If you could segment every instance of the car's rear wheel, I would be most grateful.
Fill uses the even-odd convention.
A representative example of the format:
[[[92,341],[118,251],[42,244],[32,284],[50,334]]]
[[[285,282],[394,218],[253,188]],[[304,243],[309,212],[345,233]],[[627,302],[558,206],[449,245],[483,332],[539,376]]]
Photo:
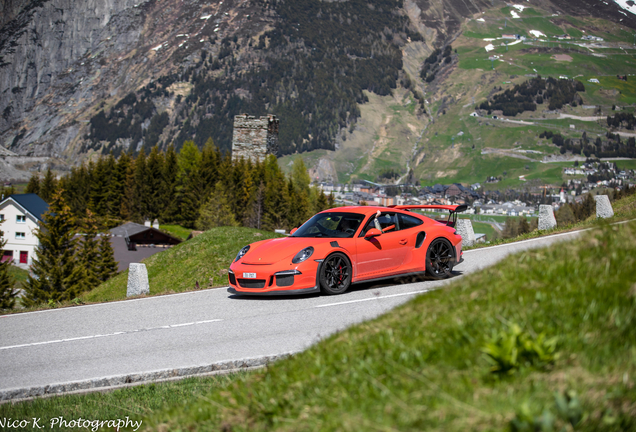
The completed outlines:
[[[347,291],[351,283],[351,277],[352,273],[351,269],[351,265],[347,257],[341,253],[334,253],[328,256],[322,263],[320,271],[320,284],[322,292],[329,295],[341,294]]]
[[[450,277],[452,270],[454,261],[453,256],[452,246],[446,239],[438,238],[433,241],[429,246],[426,256],[426,273],[435,279],[444,279]]]

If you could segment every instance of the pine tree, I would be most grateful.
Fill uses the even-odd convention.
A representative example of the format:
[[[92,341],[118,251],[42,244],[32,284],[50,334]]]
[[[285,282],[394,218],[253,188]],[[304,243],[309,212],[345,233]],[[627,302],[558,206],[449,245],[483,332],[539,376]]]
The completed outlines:
[[[201,171],[201,180],[203,188],[204,200],[211,194],[215,187],[215,185],[219,178],[219,165],[221,157],[217,147],[216,147],[211,137],[206,142],[202,151],[200,171]]]
[[[146,157],[143,147],[134,161],[134,167],[132,189],[133,194],[132,213],[132,219],[142,222],[148,217],[148,213],[147,202],[148,198],[147,194],[148,190],[146,183],[147,175],[147,170]]]
[[[591,193],[588,193],[585,199],[582,204],[584,205],[582,207],[583,209],[581,220],[587,219],[589,217],[596,214],[596,202]]]
[[[526,218],[525,217],[521,217],[519,221],[518,228],[518,233],[519,235],[523,234],[528,233],[531,231],[530,226]]]
[[[45,202],[49,203],[52,199],[57,187],[57,181],[55,177],[50,168],[48,168],[42,181],[40,184],[40,191],[39,195]]]
[[[335,207],[335,198],[333,192],[333,191],[329,193],[328,200],[328,208],[332,208]]]
[[[121,184],[118,169],[117,161],[111,151],[105,161],[106,172],[109,177],[107,189],[104,195],[105,205],[105,214],[104,216],[110,219],[119,219],[119,212],[123,188],[123,184]],[[115,194],[112,192],[119,192]]]
[[[576,219],[574,214],[570,205],[564,203],[555,214],[555,218],[557,222],[557,226],[561,227],[575,223]]]
[[[201,188],[200,166],[201,164],[201,154],[193,141],[186,141],[178,156],[179,173],[177,183],[177,194],[180,204],[180,218],[179,222],[183,225],[189,227],[193,227],[198,216],[199,211],[201,207],[201,201],[203,192]]]
[[[254,192],[254,198],[248,212],[247,211],[245,215],[244,226],[254,228],[261,229],[263,223],[264,215],[265,185],[262,181]]]
[[[509,217],[507,217],[505,223],[504,229],[502,234],[504,239],[505,238],[513,238],[517,236],[518,234],[518,225],[516,220]]]
[[[215,227],[226,226],[238,226],[230,207],[227,199],[227,195],[224,190],[223,186],[221,182],[217,182],[214,191],[206,202],[202,207],[199,213],[199,217],[196,221],[196,228],[200,230],[208,230]]]
[[[291,178],[297,191],[308,191],[311,180],[307,169],[302,158],[299,157],[293,162]]]
[[[14,286],[15,282],[9,273],[9,267],[11,264],[9,260],[0,263],[0,309],[10,309],[14,307],[17,294],[14,290]],[[0,230],[0,257],[3,257],[3,250],[6,243],[3,233]]]
[[[181,204],[180,221],[181,224],[187,227],[194,227],[202,205],[202,201],[203,193],[200,173],[199,169],[191,171],[190,176],[184,179],[185,184],[182,190],[180,204]]]
[[[40,192],[40,180],[38,172],[34,172],[30,178],[24,193],[30,193],[39,194]]]
[[[6,188],[3,186],[0,187],[0,196],[4,199],[16,193],[16,191],[13,185],[8,188]]]
[[[88,207],[98,216],[103,217],[107,216],[109,212],[108,203],[109,205],[108,194],[113,173],[111,171],[113,167],[108,165],[108,160],[100,157],[96,164],[92,165],[92,171],[90,174],[91,179],[90,190],[90,199]]]
[[[164,171],[164,157],[162,152],[160,153],[156,145],[152,149],[150,154],[147,159],[145,185],[147,208],[147,216],[151,221],[159,217],[165,205],[163,199],[164,181],[163,177]]]
[[[118,173],[121,169],[125,169],[124,186],[123,195],[120,206],[120,214],[122,219],[130,221],[135,217],[136,200],[135,191],[135,165],[134,161],[131,157],[127,167],[118,167]]]
[[[330,208],[328,200],[321,188],[318,195],[316,204],[315,213],[317,213]]]
[[[77,242],[74,238],[74,223],[70,208],[66,203],[63,197],[63,191],[58,191],[53,195],[50,207],[44,216],[44,221],[41,225],[36,235],[39,241],[40,245],[36,251],[36,257],[31,268],[32,273],[28,277],[24,287],[26,296],[22,299],[26,307],[51,300],[55,301],[70,300],[76,297],[82,290],[85,275],[81,260],[77,255]]]
[[[99,272],[98,276],[100,281],[104,282],[117,274],[117,270],[118,268],[117,263],[114,258],[114,253],[107,234],[100,237],[99,248],[99,263],[98,268]]]
[[[91,174],[87,166],[83,165],[71,169],[71,174],[61,178],[58,184],[58,190],[63,190],[63,196],[65,201],[71,209],[72,214],[78,217],[83,217],[89,204],[91,185]]]
[[[99,246],[96,237],[98,231],[95,219],[92,212],[87,209],[83,225],[84,235],[82,239],[79,256],[84,267],[85,279],[82,288],[85,290],[91,290],[100,284],[99,253]]]
[[[178,220],[180,205],[177,189],[178,184],[177,179],[179,171],[177,155],[173,145],[171,144],[166,151],[163,176],[164,181],[163,186],[163,196],[162,201],[164,206],[161,215],[163,222],[173,222]]]
[[[280,170],[275,156],[271,155],[264,160],[265,186],[264,212],[262,228],[268,230],[281,229],[285,228],[287,215],[289,210],[289,197],[284,175]]]
[[[230,197],[230,201],[236,220],[241,222],[246,223],[249,218],[254,196],[255,188],[252,179],[252,166],[250,160],[246,161],[241,157],[234,168],[232,178],[233,190],[229,192]]]

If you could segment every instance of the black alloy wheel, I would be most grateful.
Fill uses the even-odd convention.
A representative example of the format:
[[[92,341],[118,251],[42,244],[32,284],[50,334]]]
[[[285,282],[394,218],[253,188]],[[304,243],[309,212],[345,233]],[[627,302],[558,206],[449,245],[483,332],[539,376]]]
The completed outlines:
[[[454,261],[452,247],[448,241],[442,238],[440,238],[433,241],[428,248],[426,256],[426,271],[433,279],[444,279],[450,277]]]
[[[341,294],[347,291],[351,282],[351,265],[345,255],[341,253],[334,253],[325,259],[321,266],[320,273],[320,284],[322,292],[329,295]]]

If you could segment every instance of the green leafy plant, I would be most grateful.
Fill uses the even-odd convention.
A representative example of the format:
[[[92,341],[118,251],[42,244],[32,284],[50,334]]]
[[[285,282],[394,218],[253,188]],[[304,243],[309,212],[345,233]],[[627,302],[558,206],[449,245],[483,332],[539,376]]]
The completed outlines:
[[[509,323],[507,329],[494,333],[481,350],[485,355],[486,359],[491,365],[491,372],[501,374],[512,374],[523,365],[527,366],[544,367],[555,362],[557,357],[556,348],[558,340],[556,337],[548,338],[542,333],[535,337],[526,332],[517,323]]]
[[[522,404],[517,411],[515,417],[510,423],[510,428],[512,432],[548,432],[556,430],[562,431],[575,430],[584,422],[587,417],[575,391],[571,390],[562,393],[554,393],[556,415],[550,408],[542,407],[540,415],[535,415],[527,401]]]

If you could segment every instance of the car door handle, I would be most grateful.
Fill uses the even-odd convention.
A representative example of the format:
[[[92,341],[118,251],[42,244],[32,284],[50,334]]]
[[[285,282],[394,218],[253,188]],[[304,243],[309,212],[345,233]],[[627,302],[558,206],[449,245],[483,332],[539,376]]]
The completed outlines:
[[[402,245],[406,245],[408,242],[408,240],[407,239],[403,239],[398,242]]]

